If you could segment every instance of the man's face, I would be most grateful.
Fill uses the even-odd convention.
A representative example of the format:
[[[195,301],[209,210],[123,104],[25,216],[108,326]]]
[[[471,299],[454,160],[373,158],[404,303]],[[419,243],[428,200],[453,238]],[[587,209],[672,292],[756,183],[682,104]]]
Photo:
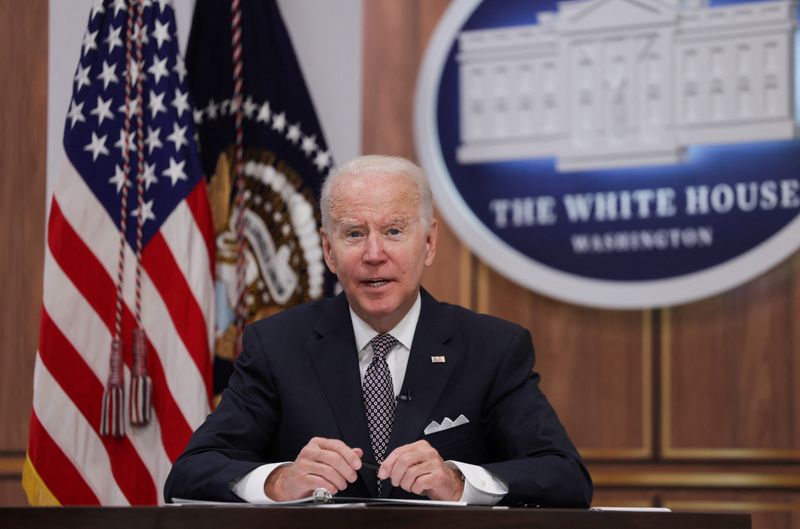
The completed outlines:
[[[362,319],[379,332],[387,332],[399,322],[416,300],[424,267],[431,265],[435,256],[437,227],[434,219],[427,234],[420,220],[420,204],[418,186],[405,176],[367,175],[359,176],[341,175],[331,190],[331,233],[321,230],[325,260],[330,270],[337,275],[351,307]]]

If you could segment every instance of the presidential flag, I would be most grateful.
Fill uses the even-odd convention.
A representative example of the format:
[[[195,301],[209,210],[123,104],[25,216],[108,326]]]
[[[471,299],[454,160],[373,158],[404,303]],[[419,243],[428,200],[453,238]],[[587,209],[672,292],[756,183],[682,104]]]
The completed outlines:
[[[278,6],[274,0],[233,0],[196,3],[187,54],[188,83],[196,105],[195,118],[204,170],[211,177],[209,185],[217,248],[217,322],[215,392],[222,391],[227,381],[243,324],[274,314],[290,306],[323,296],[331,290],[332,278],[324,265],[319,230],[318,196],[321,183],[334,164]]]
[[[41,330],[34,375],[34,398],[23,484],[31,504],[141,505],[163,503],[162,486],[173,463],[210,409],[213,325],[213,233],[205,181],[194,140],[193,116],[184,63],[178,52],[175,17],[169,0],[100,0],[92,7],[72,87],[72,96],[63,132],[63,167],[54,184],[47,229]]]

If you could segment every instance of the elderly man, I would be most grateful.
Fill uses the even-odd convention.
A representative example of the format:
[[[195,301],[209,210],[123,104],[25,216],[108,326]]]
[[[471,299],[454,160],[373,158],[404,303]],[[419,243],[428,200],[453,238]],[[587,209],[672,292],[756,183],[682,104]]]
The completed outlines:
[[[321,231],[325,261],[345,290],[340,296],[298,306],[249,326],[244,334],[244,350],[218,408],[193,435],[185,453],[176,461],[165,487],[165,499],[176,497],[228,501],[268,502],[303,498],[320,487],[343,496],[461,500],[470,503],[583,507],[591,502],[591,478],[538,385],[539,376],[533,372],[534,352],[529,332],[514,324],[436,301],[419,286],[424,268],[432,264],[436,252],[437,224],[432,215],[432,196],[423,173],[415,164],[400,158],[364,155],[333,172],[323,186],[321,200],[323,227]]]

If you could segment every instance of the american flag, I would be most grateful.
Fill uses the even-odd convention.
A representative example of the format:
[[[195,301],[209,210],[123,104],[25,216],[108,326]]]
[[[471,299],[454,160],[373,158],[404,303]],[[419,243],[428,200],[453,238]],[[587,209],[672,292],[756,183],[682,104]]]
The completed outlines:
[[[209,412],[212,360],[214,296],[213,274],[214,258],[213,230],[202,169],[194,141],[193,115],[183,59],[179,55],[174,12],[168,0],[99,0],[91,10],[72,87],[72,97],[64,129],[64,164],[54,186],[47,231],[42,319],[34,377],[34,398],[23,484],[32,504],[91,504],[114,505],[163,503],[162,490],[167,474],[192,433]],[[116,333],[116,313],[120,315],[125,400],[122,436],[101,435],[101,416],[104,393],[109,379],[111,343]],[[147,425],[134,426],[129,422],[130,380],[134,369],[133,334],[139,311],[145,336],[147,373],[152,380],[152,417]],[[117,311],[117,287],[121,285],[121,304]],[[137,263],[141,263],[139,289],[136,280]],[[121,209],[126,186],[127,205]],[[137,311],[137,291],[142,309]]]

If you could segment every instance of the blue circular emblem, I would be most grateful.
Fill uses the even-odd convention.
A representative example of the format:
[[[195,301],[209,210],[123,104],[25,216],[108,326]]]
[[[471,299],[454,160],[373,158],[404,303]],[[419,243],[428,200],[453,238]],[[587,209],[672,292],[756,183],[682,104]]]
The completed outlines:
[[[705,0],[463,0],[454,2],[441,21],[427,50],[417,88],[415,127],[418,155],[430,178],[440,212],[463,241],[491,267],[524,286],[568,302],[607,308],[644,308],[683,303],[727,290],[761,273],[794,252],[800,244],[800,143],[798,139],[797,14],[792,0],[709,1]]]

